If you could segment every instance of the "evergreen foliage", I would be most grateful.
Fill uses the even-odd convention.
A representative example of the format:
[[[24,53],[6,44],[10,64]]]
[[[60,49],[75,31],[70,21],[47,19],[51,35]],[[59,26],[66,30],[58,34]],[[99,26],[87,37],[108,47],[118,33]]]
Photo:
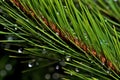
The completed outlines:
[[[0,34],[6,36],[12,36],[4,40],[0,40],[1,44],[5,45],[11,44],[9,45],[13,46],[17,48],[6,47],[2,48],[9,53],[9,57],[20,59],[21,63],[28,64],[28,68],[22,71],[23,76],[23,80],[29,80],[28,76],[32,74],[31,72],[37,74],[32,76],[33,80],[40,80],[40,79],[44,80],[42,75],[45,75],[46,67],[52,66],[61,62],[65,63],[61,67],[63,71],[59,75],[61,80],[120,80],[120,40],[119,42],[120,36],[120,28],[119,30],[120,24],[120,0],[0,0],[0,9],[2,10],[0,13],[0,21],[1,27],[3,27],[7,30],[0,30]],[[5,63],[8,58],[2,57],[0,63],[1,64]],[[36,64],[40,64],[36,66],[32,66],[32,64]]]

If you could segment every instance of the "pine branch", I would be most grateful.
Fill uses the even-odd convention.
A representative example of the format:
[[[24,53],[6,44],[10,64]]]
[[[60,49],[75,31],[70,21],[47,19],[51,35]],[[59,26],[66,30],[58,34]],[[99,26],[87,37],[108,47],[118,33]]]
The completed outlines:
[[[18,21],[20,25],[23,25],[25,30],[24,32],[21,28],[20,30],[29,35],[30,30],[32,34],[37,35],[35,38],[44,42],[50,45],[50,46],[44,45],[46,46],[42,46],[38,44],[37,45],[37,41],[32,39],[30,40],[27,38],[23,36],[22,36],[15,32],[9,27],[8,26],[8,30],[26,41],[32,44],[32,46],[35,46],[41,48],[45,48],[59,53],[64,55],[64,53],[69,55],[77,59],[77,58],[81,60],[84,62],[85,60],[82,59],[86,59],[86,63],[89,57],[90,58],[91,58],[90,54],[101,61],[102,64],[105,64],[102,66],[107,66],[108,69],[111,69],[116,72],[115,74],[117,75],[116,73],[119,73],[119,66],[116,64],[119,64],[119,62],[116,62],[116,58],[119,60],[117,52],[119,52],[119,48],[118,33],[117,35],[116,30],[113,29],[116,36],[112,36],[109,31],[109,27],[112,26],[107,22],[105,22],[103,17],[98,10],[92,10],[90,11],[80,0],[77,8],[72,0],[68,1],[64,0],[66,1],[47,1],[41,0],[41,2],[37,1],[39,2],[37,3],[33,1],[26,1],[20,0],[20,2],[16,0],[10,0],[28,16],[30,15],[40,26],[41,26],[42,23],[42,27],[38,27],[37,27],[35,23],[29,23],[32,21],[29,22],[24,20],[24,18],[18,14],[16,14],[7,10],[8,6],[3,6],[2,9],[3,9],[10,13],[10,14],[13,18],[17,18],[21,21]],[[70,43],[74,44],[77,48],[84,52],[87,57],[88,58],[85,57],[82,53],[80,56],[79,52],[78,52],[71,48],[73,47],[68,47],[68,44],[66,44],[67,42]],[[36,37],[40,35],[39,34],[35,32],[36,29],[42,33],[44,35],[40,36],[42,38]],[[49,31],[53,33],[55,35],[53,36],[57,36],[57,39],[54,37],[49,33],[47,31]],[[88,64],[86,64],[80,68],[82,68],[82,69],[86,66],[88,66]],[[67,51],[62,53],[61,53],[63,49],[64,50]],[[96,69],[94,70],[92,67],[92,69],[95,74]],[[68,64],[71,65],[76,66],[74,63],[72,64]],[[113,76],[112,76],[115,80],[117,78]],[[64,7],[63,2],[65,5],[65,9],[62,7]],[[53,40],[52,42],[48,41],[52,39]],[[69,20],[70,20],[72,24],[70,24]],[[54,41],[57,43],[52,43]],[[44,30],[47,30],[45,33]],[[4,19],[3,17],[0,18]],[[4,20],[7,22],[9,22],[5,20],[7,19]],[[89,67],[85,67],[88,68],[89,70]],[[7,26],[4,24],[3,24],[3,25]],[[93,72],[91,71],[90,71],[91,73]],[[80,12],[79,10],[80,8]]]
[[[90,53],[91,52],[92,55],[99,58],[104,65],[105,63],[108,67],[109,68],[113,70],[118,72],[110,61],[106,59],[104,55],[103,56],[103,52],[102,54],[98,56],[96,51],[94,49],[90,51],[91,50],[85,45],[87,44],[85,44],[81,41],[80,41],[74,37],[71,37],[70,35],[66,37],[65,37],[64,33],[60,31],[61,30],[57,28],[55,24],[51,22],[49,23],[46,18],[44,18],[42,19],[45,24],[51,28],[54,32],[58,34],[58,36],[67,41],[71,41],[77,46],[87,53]],[[30,11],[32,13],[29,14],[33,17],[36,17],[34,13],[34,12],[31,11],[33,10],[29,11],[28,11],[25,9],[24,8],[19,2],[20,1],[14,1],[12,2],[16,4],[16,7],[17,5],[20,9],[21,7],[21,10],[27,13],[28,15]],[[66,34],[68,34],[67,32]],[[40,15],[43,16],[41,18],[44,16]]]

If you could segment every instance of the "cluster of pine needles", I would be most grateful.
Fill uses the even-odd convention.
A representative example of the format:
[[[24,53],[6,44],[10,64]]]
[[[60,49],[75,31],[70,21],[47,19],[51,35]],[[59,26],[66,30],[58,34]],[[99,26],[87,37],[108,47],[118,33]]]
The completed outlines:
[[[0,43],[7,44],[11,44],[12,46],[21,47],[20,49],[16,50],[12,48],[5,47],[4,50],[10,52],[10,57],[15,58],[20,58],[22,54],[22,58],[29,58],[33,59],[44,58],[52,61],[44,64],[40,65],[40,67],[50,66],[51,65],[59,62],[64,59],[66,66],[61,67],[63,68],[65,74],[70,74],[68,78],[64,76],[63,80],[75,80],[75,78],[78,80],[119,80],[120,78],[120,40],[119,42],[120,36],[120,0],[0,0],[0,9],[2,10],[0,13],[0,27],[3,27],[7,30],[0,30],[0,34],[3,35],[10,35],[14,37],[13,39],[0,40]],[[26,70],[22,72],[24,73],[31,70]],[[75,71],[76,67],[80,71]],[[39,67],[37,68],[34,69],[39,69]],[[47,50],[47,55],[46,53]],[[71,60],[68,59],[70,58]]]

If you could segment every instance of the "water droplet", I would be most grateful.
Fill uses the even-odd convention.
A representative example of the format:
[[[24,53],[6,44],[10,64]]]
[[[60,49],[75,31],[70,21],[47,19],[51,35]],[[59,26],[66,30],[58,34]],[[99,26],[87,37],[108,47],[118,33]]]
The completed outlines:
[[[118,60],[115,60],[115,63],[118,63]]]
[[[14,37],[10,36],[6,39],[9,40],[13,40],[13,38]]]
[[[68,48],[69,48],[69,46],[65,46]]]
[[[58,15],[59,15],[59,12],[55,13]]]
[[[78,37],[75,37],[75,39],[78,39]]]
[[[17,24],[14,24],[14,26],[17,26]]]
[[[107,22],[106,18],[105,21],[106,22]],[[108,6],[108,8],[109,8],[109,7]]]
[[[12,70],[12,65],[10,64],[6,64],[5,67],[6,70],[8,71]]]
[[[8,28],[4,27],[5,30]]]
[[[74,71],[79,72],[79,69],[77,68],[74,69],[76,70]]]
[[[83,34],[86,41],[87,39],[88,41],[88,35],[85,31]]]
[[[91,61],[91,58],[88,59]]]
[[[41,16],[41,18],[46,18],[43,16]]]
[[[116,2],[119,0],[114,0]]]
[[[83,64],[81,61],[79,64]]]
[[[49,80],[51,77],[51,75],[50,74],[46,74],[45,77],[45,79]]]
[[[29,68],[33,67],[33,64],[32,63],[28,63],[28,67],[31,67]]]
[[[63,53],[66,51],[61,51]]]
[[[108,70],[105,72],[110,73],[110,71]]]
[[[65,61],[60,61],[62,62],[59,62],[61,66],[66,66]]]
[[[76,35],[75,31],[74,33],[73,31],[73,35]]]
[[[0,9],[0,14],[2,11],[2,9]]]
[[[105,65],[105,63],[102,63],[102,65]]]
[[[20,48],[19,50],[18,48],[18,53],[23,53],[22,48]]]
[[[58,78],[59,80],[60,74],[59,73],[55,73],[52,75],[53,79],[57,80]]]
[[[65,57],[66,61],[71,61],[71,56],[67,56]]]
[[[36,60],[37,59],[32,59],[31,62],[35,62]]]
[[[57,36],[59,36],[59,33],[56,33]]]
[[[92,60],[91,63],[94,63]]]
[[[67,35],[65,35],[65,38],[67,38]]]
[[[15,26],[15,30],[19,30],[16,28]]]
[[[67,8],[65,5],[64,8]]]
[[[92,77],[92,80],[100,80],[94,77]]]
[[[26,19],[27,22],[30,22],[28,21],[30,20]]]
[[[43,34],[39,33],[38,32],[39,36],[43,36],[41,35]]]
[[[71,76],[74,74],[70,73]]]
[[[7,75],[7,74],[6,70],[1,70],[0,73],[1,76],[3,77]]]
[[[42,52],[44,54],[48,53],[47,52],[46,49],[43,49]]]
[[[57,71],[59,69],[59,65],[57,65],[56,67]]]
[[[107,46],[108,42],[104,40],[100,40],[100,44],[106,44]]]
[[[34,63],[38,66],[39,64],[39,62]]]

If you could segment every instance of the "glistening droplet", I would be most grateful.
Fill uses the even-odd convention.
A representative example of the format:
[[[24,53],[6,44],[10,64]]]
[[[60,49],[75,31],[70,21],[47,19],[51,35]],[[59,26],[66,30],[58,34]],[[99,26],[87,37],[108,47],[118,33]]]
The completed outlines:
[[[27,22],[30,22],[28,21],[30,20],[26,19]]]
[[[14,37],[10,36],[6,39],[9,40],[13,40],[13,38]]]
[[[57,65],[56,67],[57,71],[59,69],[59,65]]]
[[[53,73],[52,77],[54,77],[52,78],[56,80],[59,79],[60,75],[59,73],[58,73]]]
[[[71,76],[74,74],[70,73]]]
[[[60,33],[56,33],[57,37],[59,34]]]
[[[102,65],[105,65],[105,63],[102,63]]]
[[[10,64],[6,64],[5,67],[6,70],[8,71],[12,70],[12,65]]]
[[[71,56],[67,56],[65,57],[66,61],[71,61]]]
[[[55,13],[58,15],[59,15],[59,12]]]
[[[14,24],[14,26],[17,26],[17,24]]]
[[[17,30],[16,26],[15,29],[16,30]]]
[[[79,72],[79,69],[77,68],[74,69],[76,70],[74,71]]]
[[[6,70],[1,70],[0,73],[1,76],[3,77],[7,75],[7,74]]]
[[[91,63],[94,63],[92,60]]]
[[[106,71],[109,75],[110,71],[109,70]]]
[[[18,53],[23,53],[22,48],[20,48],[19,50],[18,48]]]
[[[63,53],[66,51],[63,51],[65,50],[61,51]]]
[[[33,67],[33,64],[32,63],[28,63],[28,67],[31,67],[29,68]]]
[[[51,75],[49,73],[45,75],[45,79],[49,80],[51,77]]]
[[[65,9],[68,7],[64,6]]]

